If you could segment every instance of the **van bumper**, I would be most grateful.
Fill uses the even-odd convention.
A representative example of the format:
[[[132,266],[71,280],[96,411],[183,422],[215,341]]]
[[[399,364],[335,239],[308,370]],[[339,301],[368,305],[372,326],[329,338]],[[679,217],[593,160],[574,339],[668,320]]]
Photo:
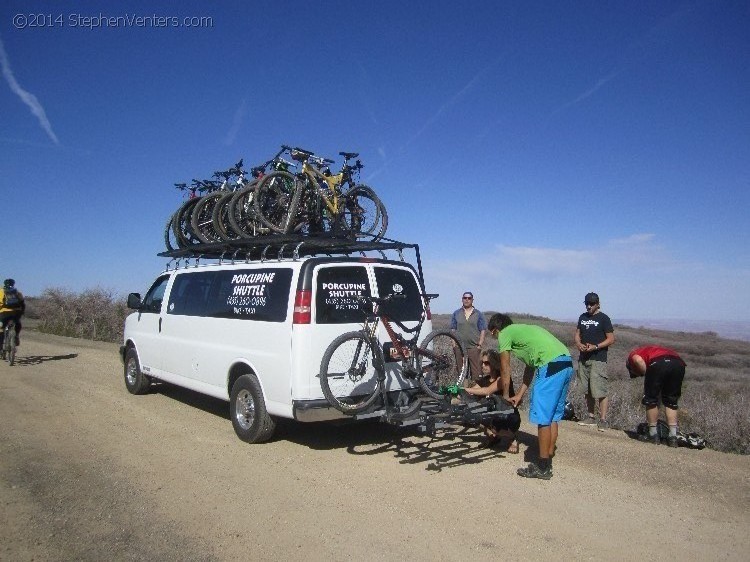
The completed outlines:
[[[347,419],[352,421],[356,416],[345,414],[334,408],[324,399],[313,399],[311,400],[294,400],[292,405],[294,419],[303,422],[312,422]],[[418,389],[412,388],[387,392],[389,404],[397,403],[399,398],[409,401],[413,400],[419,393]],[[364,412],[357,414],[356,418],[374,418],[385,413],[381,400],[377,400],[375,404],[369,408]]]
[[[352,416],[347,415],[335,409],[323,398],[318,400],[293,401],[293,414],[295,420],[303,422],[312,422],[346,419],[352,419]]]

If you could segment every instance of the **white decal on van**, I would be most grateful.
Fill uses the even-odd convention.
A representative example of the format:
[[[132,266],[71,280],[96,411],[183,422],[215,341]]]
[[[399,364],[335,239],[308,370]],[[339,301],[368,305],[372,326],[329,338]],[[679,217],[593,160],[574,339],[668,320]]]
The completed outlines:
[[[402,286],[399,284],[394,284],[392,287],[392,289],[393,293],[398,294],[402,293],[404,290],[403,286]]]

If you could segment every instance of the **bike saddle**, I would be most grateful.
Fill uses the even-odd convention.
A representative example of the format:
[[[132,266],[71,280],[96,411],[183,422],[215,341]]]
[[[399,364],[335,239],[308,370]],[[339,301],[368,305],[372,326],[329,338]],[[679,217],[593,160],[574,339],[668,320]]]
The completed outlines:
[[[359,156],[359,153],[352,153],[344,152],[340,152],[338,153],[346,159],[346,160],[355,158]]]
[[[299,149],[293,149],[290,154],[291,158],[296,161],[303,162],[309,159],[313,154]]]

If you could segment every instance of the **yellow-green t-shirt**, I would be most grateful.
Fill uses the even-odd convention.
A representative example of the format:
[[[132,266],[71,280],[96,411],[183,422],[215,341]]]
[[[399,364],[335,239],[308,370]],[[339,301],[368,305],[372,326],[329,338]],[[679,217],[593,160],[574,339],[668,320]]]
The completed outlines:
[[[537,368],[549,363],[554,359],[562,355],[569,355],[568,348],[547,330],[536,325],[512,324],[503,329],[498,336],[498,348],[499,352],[508,351],[512,353],[527,365]]]

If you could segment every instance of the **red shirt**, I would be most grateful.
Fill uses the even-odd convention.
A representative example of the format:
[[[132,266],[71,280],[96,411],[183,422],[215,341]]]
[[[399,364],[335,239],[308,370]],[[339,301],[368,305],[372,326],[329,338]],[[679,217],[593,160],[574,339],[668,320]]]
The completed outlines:
[[[647,366],[653,361],[661,357],[673,357],[679,359],[684,365],[684,362],[675,351],[667,348],[651,345],[653,346],[645,346],[637,348],[630,352],[627,361],[628,364],[633,364],[631,363],[633,355],[638,355],[643,359]]]

